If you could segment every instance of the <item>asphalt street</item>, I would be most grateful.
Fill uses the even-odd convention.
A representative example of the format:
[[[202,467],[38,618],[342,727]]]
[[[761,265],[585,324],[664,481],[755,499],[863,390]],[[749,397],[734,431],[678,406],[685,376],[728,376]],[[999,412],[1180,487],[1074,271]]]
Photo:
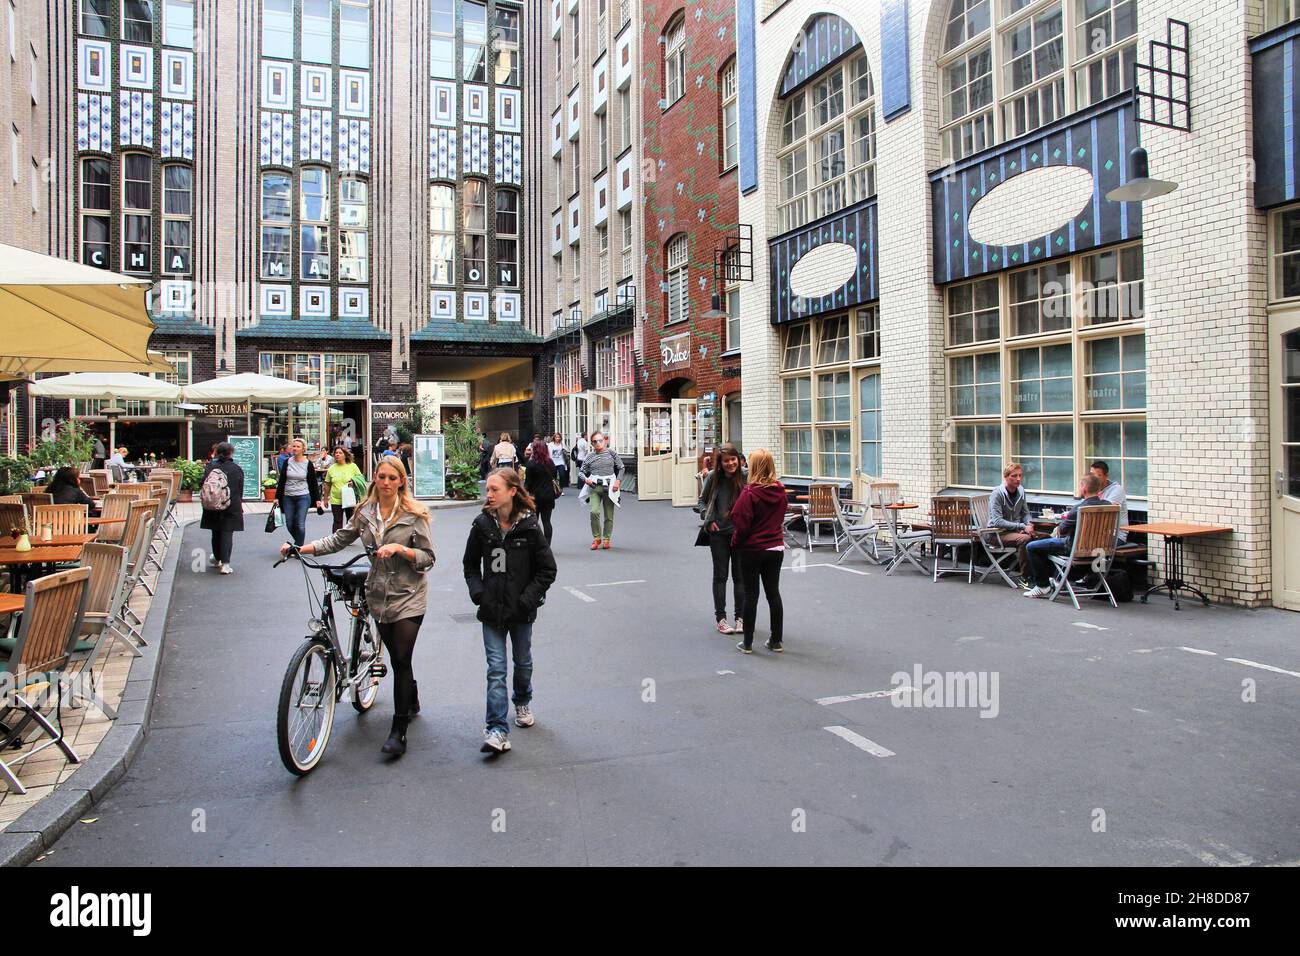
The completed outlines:
[[[305,631],[307,596],[299,566],[270,567],[283,535],[265,535],[257,519],[236,539],[233,576],[201,571],[208,535],[190,525],[169,613],[162,675],[148,738],[128,773],[87,823],[77,823],[38,866],[315,864],[806,865],[1236,865],[1300,861],[1300,617],[1280,611],[1244,611],[1154,599],[1149,606],[1031,602],[1003,586],[895,573],[859,562],[835,569],[830,549],[787,555],[782,580],[786,611],[785,654],[765,652],[766,609],[760,611],[755,653],[746,657],[713,628],[708,549],[694,548],[695,514],[626,496],[610,552],[590,552],[587,516],[571,491],[557,504],[555,549],[560,573],[534,628],[536,727],[512,730],[513,751],[498,758],[481,755],[485,657],[459,565],[473,509],[437,511],[433,531],[438,557],[415,661],[423,711],[411,726],[407,756],[393,763],[379,753],[392,713],[390,677],[373,711],[360,716],[342,702],[325,760],[303,780],[284,771],[275,748],[275,705],[284,668]],[[895,707],[912,696],[880,693],[914,681],[918,672],[974,673],[987,694],[982,700],[932,699],[943,706]],[[308,536],[326,534],[329,520],[311,514]]]

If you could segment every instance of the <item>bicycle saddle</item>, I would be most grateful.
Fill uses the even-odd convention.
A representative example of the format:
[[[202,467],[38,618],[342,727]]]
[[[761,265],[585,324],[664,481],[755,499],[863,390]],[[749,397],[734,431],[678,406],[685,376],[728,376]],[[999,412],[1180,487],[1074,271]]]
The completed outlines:
[[[341,589],[352,593],[363,586],[370,570],[369,562],[359,562],[349,567],[325,567],[325,575],[327,580]]]

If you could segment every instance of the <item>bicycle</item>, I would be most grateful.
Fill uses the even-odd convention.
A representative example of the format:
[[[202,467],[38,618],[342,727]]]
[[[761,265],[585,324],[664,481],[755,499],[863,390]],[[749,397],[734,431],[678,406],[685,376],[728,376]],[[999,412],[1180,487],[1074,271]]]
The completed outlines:
[[[373,548],[341,565],[326,565],[309,559],[295,547],[272,565],[277,568],[292,556],[302,562],[312,616],[307,624],[312,632],[294,652],[281,684],[277,714],[277,738],[280,757],[287,770],[300,777],[311,771],[323,756],[333,728],[335,708],[344,693],[350,693],[352,706],[361,714],[369,710],[377,698],[380,681],[386,674],[382,641],[369,611],[364,587],[371,565],[356,566],[358,561],[375,557]],[[334,609],[340,603],[352,619],[348,648],[345,654],[339,639]],[[308,569],[322,571],[324,590],[318,595]]]

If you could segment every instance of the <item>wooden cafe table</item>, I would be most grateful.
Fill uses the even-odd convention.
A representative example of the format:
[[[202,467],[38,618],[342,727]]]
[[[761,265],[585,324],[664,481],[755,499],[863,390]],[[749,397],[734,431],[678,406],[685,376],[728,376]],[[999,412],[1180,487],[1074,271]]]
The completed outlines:
[[[25,604],[25,594],[0,593],[0,615],[16,613],[24,608]]]
[[[1229,533],[1235,529],[1228,526],[1203,525],[1172,521],[1162,521],[1143,524],[1124,525],[1120,530],[1131,533],[1155,534],[1163,537],[1165,554],[1165,583],[1151,586],[1142,596],[1142,602],[1146,603],[1151,592],[1167,589],[1176,609],[1181,610],[1177,592],[1186,590],[1200,597],[1206,607],[1210,604],[1206,595],[1198,589],[1187,584],[1184,579],[1183,543],[1186,538]]]
[[[11,592],[21,593],[24,586],[24,575],[27,569],[37,566],[61,563],[74,563],[80,561],[84,547],[84,543],[50,546],[42,546],[34,545],[30,551],[19,552],[13,547],[0,548],[0,567],[9,571],[11,578]]]

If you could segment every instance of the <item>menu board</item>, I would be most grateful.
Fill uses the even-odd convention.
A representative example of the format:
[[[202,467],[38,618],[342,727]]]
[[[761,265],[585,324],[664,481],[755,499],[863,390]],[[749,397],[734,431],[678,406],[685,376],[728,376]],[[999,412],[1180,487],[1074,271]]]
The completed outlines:
[[[226,440],[234,447],[233,461],[243,470],[244,477],[243,500],[259,500],[263,497],[261,488],[262,472],[262,439],[258,436],[227,436]]]
[[[717,413],[717,399],[716,392],[707,392],[700,396],[697,402],[697,422],[698,440],[700,448],[707,452],[711,451],[716,447],[718,440]]]
[[[416,498],[445,498],[445,439],[441,434],[425,435],[413,435],[412,463],[414,475],[414,494]]]

